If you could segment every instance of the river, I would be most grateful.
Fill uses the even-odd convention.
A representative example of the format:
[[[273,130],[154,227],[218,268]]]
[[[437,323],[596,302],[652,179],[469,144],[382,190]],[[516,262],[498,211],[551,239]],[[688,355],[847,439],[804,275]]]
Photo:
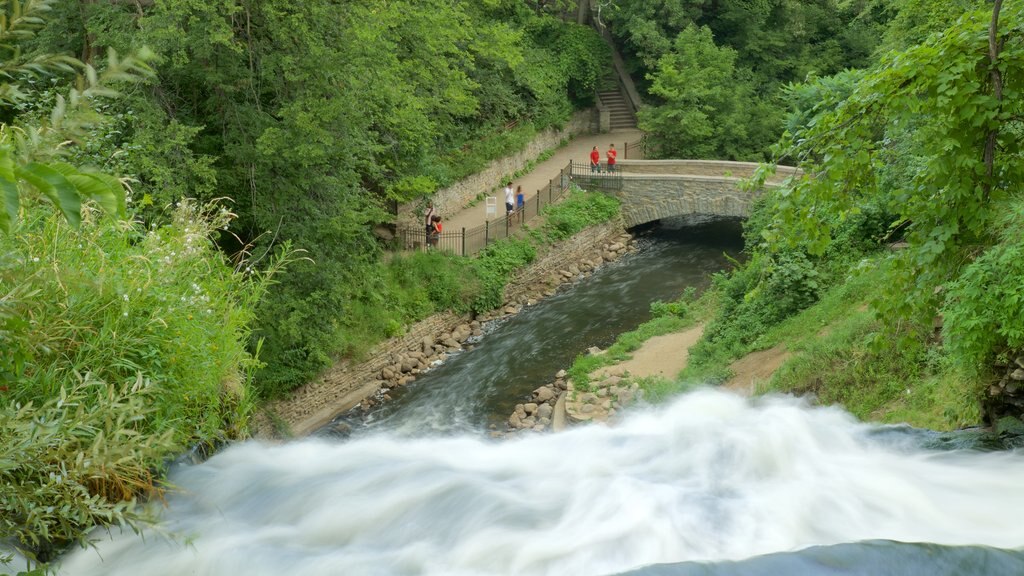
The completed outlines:
[[[677,220],[649,231],[637,237],[638,250],[597,270],[594,274],[510,318],[487,325],[488,334],[470,351],[458,354],[455,358],[420,376],[413,385],[393,391],[396,400],[383,404],[364,416],[356,410],[335,419],[358,433],[385,428],[396,434],[415,435],[461,432],[471,434],[484,432],[489,425],[499,426],[535,388],[551,382],[558,370],[569,367],[577,356],[592,346],[607,347],[622,333],[633,329],[650,318],[650,304],[656,300],[673,301],[688,287],[703,288],[709,284],[711,275],[729,266],[727,255],[737,258],[742,247],[740,222],[733,220]]]
[[[701,243],[687,229],[647,239],[644,249],[496,327],[475,347],[421,378],[390,406],[350,422],[355,432],[345,440],[322,436],[278,445],[248,442],[229,447],[202,464],[175,468],[170,479],[179,489],[169,497],[158,528],[146,531],[144,539],[130,532],[99,537],[96,548],[71,552],[60,561],[59,575],[403,575],[804,574],[1024,574],[1024,525],[1017,516],[1024,507],[1024,455],[1014,450],[973,450],[975,434],[953,436],[859,423],[840,409],[815,407],[795,398],[773,397],[750,400],[708,388],[689,393],[664,406],[635,408],[614,428],[597,425],[500,441],[485,438],[488,425],[507,415],[513,404],[588,346],[603,346],[644,318],[650,299],[674,297],[685,286],[706,282],[706,270],[720,266],[723,247],[737,246],[738,236]],[[641,275],[629,267],[660,251],[685,259],[700,244],[714,260],[681,282],[660,257]],[[645,291],[628,313],[617,313],[633,290]]]

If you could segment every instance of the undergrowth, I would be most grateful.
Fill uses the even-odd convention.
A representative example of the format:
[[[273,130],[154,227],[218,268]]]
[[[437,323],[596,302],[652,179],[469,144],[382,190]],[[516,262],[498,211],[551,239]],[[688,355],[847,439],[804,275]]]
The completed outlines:
[[[247,382],[258,361],[246,351],[254,308],[271,277],[230,266],[211,239],[232,217],[222,208],[182,202],[169,225],[145,231],[136,223],[95,219],[90,211],[78,231],[47,210],[32,210],[15,234],[0,236],[0,427],[0,524],[4,535],[13,535],[28,557],[45,561],[56,549],[70,542],[83,542],[87,529],[141,520],[134,499],[163,491],[157,480],[164,461],[192,444],[212,444],[243,436],[253,403]],[[268,266],[273,271],[290,256]]]

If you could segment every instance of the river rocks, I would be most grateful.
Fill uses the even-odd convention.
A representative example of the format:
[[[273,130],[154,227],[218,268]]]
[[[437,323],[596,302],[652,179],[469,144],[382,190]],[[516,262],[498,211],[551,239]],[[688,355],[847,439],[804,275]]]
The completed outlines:
[[[555,391],[550,387],[540,387],[535,390],[532,395],[533,401],[537,403],[543,403],[548,401],[555,397]]]
[[[570,383],[567,393],[565,411],[569,422],[607,422],[611,421],[619,409],[634,402],[642,396],[642,392],[637,384],[627,384],[621,377],[611,376],[602,380],[588,383],[585,389],[577,389]]]
[[[1002,372],[1004,376],[996,383],[991,385],[988,390],[988,397],[984,407],[984,414],[985,420],[991,423],[995,423],[1006,417],[1020,418],[1024,411],[1024,355],[1016,355],[1013,360],[996,366],[997,373]]]

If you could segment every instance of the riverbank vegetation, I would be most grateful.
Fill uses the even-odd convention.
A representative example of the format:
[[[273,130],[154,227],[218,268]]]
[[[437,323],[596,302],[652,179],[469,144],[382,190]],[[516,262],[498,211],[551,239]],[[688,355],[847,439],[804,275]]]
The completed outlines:
[[[890,51],[866,69],[813,78],[786,89],[791,110],[784,123],[788,128],[772,152],[776,162],[797,164],[804,173],[763,196],[745,227],[747,259],[730,273],[718,275],[708,296],[717,309],[695,347],[679,383],[720,383],[729,376],[730,364],[747,353],[783,344],[794,356],[761,389],[813,394],[824,402],[839,403],[861,418],[914,424],[941,429],[996,422],[1005,415],[1020,416],[1017,380],[1024,350],[1020,269],[1022,205],[1019,190],[1024,167],[1020,144],[1024,55],[1018,40],[1024,31],[1024,2],[966,3],[958,10],[929,10],[930,2],[913,3],[901,11],[883,38]]]
[[[4,289],[0,303],[0,391],[0,533],[17,538],[28,554],[43,561],[62,546],[82,539],[89,528],[141,520],[135,499],[159,497],[164,488],[159,479],[167,460],[188,450],[242,437],[254,405],[246,384],[257,363],[247,349],[253,313],[270,280],[270,273],[229,266],[212,239],[231,217],[224,209],[182,202],[167,225],[144,229],[136,223],[103,218],[88,205],[78,228],[44,207],[34,205],[13,235],[0,235],[0,272]]]

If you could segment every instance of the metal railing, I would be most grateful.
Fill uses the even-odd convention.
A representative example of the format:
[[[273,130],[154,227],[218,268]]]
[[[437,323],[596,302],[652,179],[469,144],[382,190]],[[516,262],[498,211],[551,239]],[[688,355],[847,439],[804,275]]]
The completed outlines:
[[[648,150],[646,136],[644,136],[634,142],[626,142],[623,148],[623,159],[646,159]]]
[[[539,190],[532,196],[525,197],[523,202],[509,216],[501,215],[485,221],[483,225],[467,229],[442,231],[435,246],[428,248],[426,226],[411,227],[407,226],[399,226],[396,231],[398,249],[413,250],[435,249],[465,256],[473,255],[482,250],[495,241],[511,236],[527,222],[541,213],[543,208],[560,200],[568,190],[574,171],[581,172],[580,167],[571,162],[554,178],[550,179],[548,184]],[[505,207],[503,203],[497,207],[503,211]]]
[[[609,172],[607,164],[599,164],[596,170],[589,165],[574,164],[570,163],[570,177],[573,183],[583,189],[590,191],[601,191],[607,193],[615,193],[622,189],[623,185],[623,178],[621,174],[613,170]]]

